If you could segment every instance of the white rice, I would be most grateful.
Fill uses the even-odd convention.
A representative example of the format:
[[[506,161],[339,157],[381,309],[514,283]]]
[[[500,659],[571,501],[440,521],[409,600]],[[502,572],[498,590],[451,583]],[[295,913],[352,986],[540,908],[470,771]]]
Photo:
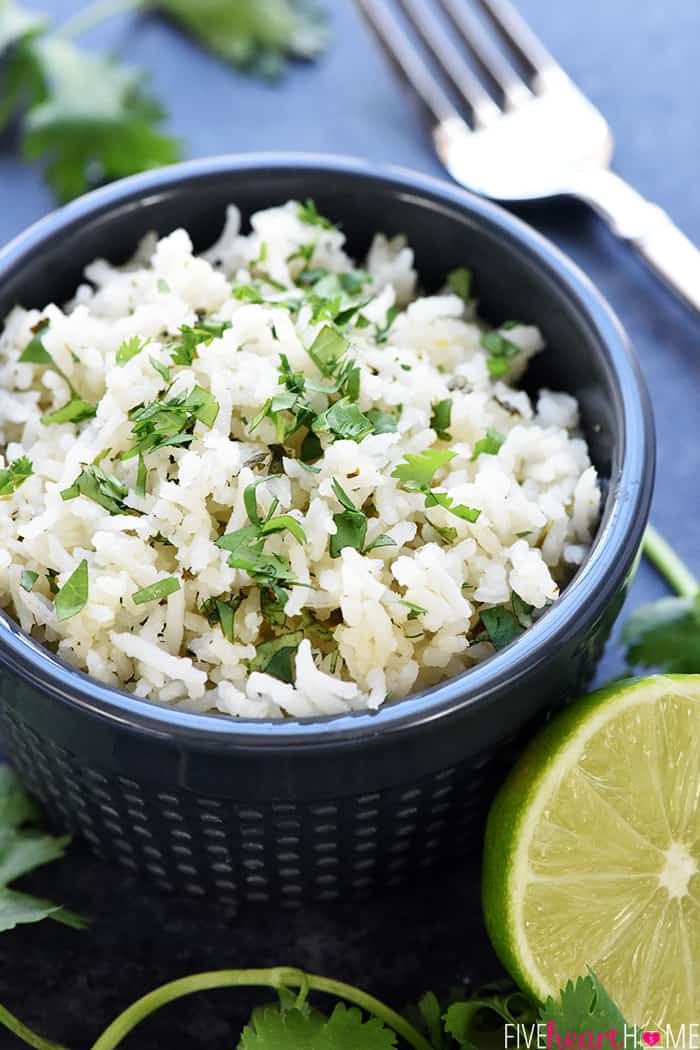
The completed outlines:
[[[344,330],[349,346],[339,365],[352,359],[360,370],[358,411],[380,410],[396,417],[396,432],[370,433],[358,441],[321,432],[322,454],[308,471],[298,460],[305,428],[285,440],[284,458],[273,418],[250,425],[268,399],[287,392],[280,381],[280,353],[294,372],[329,387],[334,378],[321,375],[308,350],[327,321],[312,319],[312,307],[284,305],[309,293],[310,269],[362,276],[344,250],[343,232],[305,221],[296,202],[255,214],[250,234],[242,235],[238,210],[231,206],[221,241],[198,258],[185,230],[144,241],[133,263],[121,269],[96,260],[69,306],[11,312],[0,340],[0,440],[6,466],[27,455],[34,473],[0,502],[0,603],[38,640],[87,674],[146,698],[190,709],[250,718],[324,715],[369,708],[453,676],[494,653],[493,619],[481,614],[495,607],[511,627],[554,601],[590,547],[601,497],[572,396],[542,390],[534,401],[514,385],[544,343],[537,328],[517,324],[501,331],[511,345],[505,375],[491,376],[475,306],[449,290],[417,299],[412,250],[403,240],[376,236],[366,261],[367,279],[356,295],[343,294],[341,306],[364,303]],[[199,386],[214,397],[219,409],[212,427],[198,420],[190,443],[145,453],[147,495],[136,495],[137,458],[120,459],[135,443],[131,410],[165,397],[169,384],[151,361],[171,369],[171,398]],[[214,542],[250,524],[243,493],[256,480],[273,473],[282,475],[256,486],[258,514],[291,515],[304,531],[302,540],[287,529],[269,534],[259,548],[290,563],[276,616],[261,608],[261,594],[272,597],[260,579],[228,564],[230,552]],[[457,504],[481,511],[472,523],[407,488],[393,473],[406,456],[429,449],[455,453],[435,474],[431,486]],[[62,499],[83,469],[101,455],[100,468],[129,487],[122,503],[139,513],[111,512],[87,496]],[[334,480],[368,519],[363,550],[381,534],[393,542],[364,553],[350,545],[332,558],[328,547],[343,507],[334,493]],[[221,335],[198,345],[192,364],[172,364],[181,325],[194,326],[202,318],[229,323]],[[59,621],[53,597],[85,559],[88,569],[88,600],[77,614]],[[291,682],[267,673],[255,647],[288,633]],[[98,414],[86,421],[43,424],[40,418],[66,404],[72,396],[64,376]],[[231,638],[201,611],[206,602],[239,599]],[[170,576],[180,587],[164,599],[135,605],[132,594]],[[19,360],[41,323],[38,337],[58,368]],[[448,437],[430,428],[435,404],[451,400]],[[124,365],[115,363],[118,349],[133,336],[148,344]],[[306,390],[315,415],[340,395]],[[503,438],[499,448],[472,455],[489,430]],[[255,286],[264,302],[247,302],[231,294],[239,286]],[[383,342],[377,338],[394,306],[401,308]],[[26,571],[37,574],[30,591]]]

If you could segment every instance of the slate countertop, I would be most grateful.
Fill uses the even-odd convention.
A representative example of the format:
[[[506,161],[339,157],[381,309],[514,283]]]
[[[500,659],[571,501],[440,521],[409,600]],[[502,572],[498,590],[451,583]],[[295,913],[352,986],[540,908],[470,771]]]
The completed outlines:
[[[218,906],[152,894],[75,847],[70,861],[55,865],[34,878],[36,889],[95,917],[90,932],[78,933],[48,922],[0,937],[0,1000],[49,1037],[80,1050],[128,1003],[165,980],[203,969],[290,963],[359,983],[398,1007],[431,986],[440,993],[462,980],[486,981],[500,972],[484,935],[478,905],[478,840],[472,865],[433,876],[430,882],[344,913],[309,910],[296,914],[251,910],[236,914]],[[419,114],[397,82],[349,0],[325,0],[333,15],[333,44],[319,64],[295,66],[282,84],[270,85],[230,71],[158,19],[120,18],[88,35],[86,43],[113,48],[131,62],[152,70],[154,92],[168,104],[171,129],[183,140],[188,156],[264,150],[295,150],[360,155],[441,175]],[[606,114],[616,135],[616,170],[667,211],[700,244],[700,6],[696,0],[669,0],[659,5],[630,0],[519,0],[520,8],[579,85]],[[520,212],[578,262],[612,303],[635,344],[652,392],[658,432],[659,460],[653,519],[689,563],[700,572],[700,426],[695,394],[700,391],[700,321],[673,299],[635,257],[580,206],[559,204]],[[168,1008],[129,1038],[129,1048],[198,1048],[235,1045],[236,1034],[252,1003],[246,995],[219,991]],[[9,137],[0,139],[0,244],[46,213],[54,203],[37,170],[20,162]],[[642,565],[626,610],[665,592],[652,569]],[[75,0],[38,0],[35,6],[62,19],[79,9]],[[600,670],[601,681],[621,672],[620,653],[613,639]],[[0,1031],[0,1050],[20,1045]]]

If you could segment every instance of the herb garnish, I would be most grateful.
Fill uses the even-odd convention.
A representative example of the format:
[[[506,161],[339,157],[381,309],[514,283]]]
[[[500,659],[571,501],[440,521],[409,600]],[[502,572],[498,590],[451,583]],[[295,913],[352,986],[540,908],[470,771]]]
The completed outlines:
[[[256,657],[248,663],[251,672],[257,671],[266,673],[290,684],[294,682],[292,660],[300,644],[304,638],[304,631],[296,631],[279,636],[256,646]]]
[[[210,598],[203,603],[201,610],[211,626],[219,624],[226,640],[232,643],[234,642],[234,620],[235,614],[243,600],[243,595],[238,595],[226,599],[222,597]]]
[[[232,327],[230,321],[221,322],[201,320],[193,327],[184,324],[180,326],[181,339],[172,349],[171,356],[174,364],[188,366],[192,364],[197,355],[197,347],[202,344],[209,345],[213,340],[222,336],[224,331]]]
[[[395,541],[384,533],[378,536],[372,544],[367,547],[365,545],[368,523],[368,518],[353,502],[336,479],[332,479],[332,491],[344,510],[334,515],[333,520],[336,526],[336,533],[330,536],[329,543],[329,553],[332,558],[339,558],[344,547],[351,547],[363,554],[380,547],[391,545],[395,545]]]
[[[83,559],[64,585],[55,593],[54,604],[58,621],[64,621],[71,618],[80,613],[87,603],[89,585],[87,560]]]
[[[488,428],[485,436],[476,443],[470,460],[474,461],[482,454],[496,455],[505,441],[505,436],[497,430],[492,428]]]
[[[457,454],[449,450],[428,448],[419,454],[405,454],[403,462],[397,465],[391,476],[400,480],[403,488],[411,492],[419,492],[424,495],[426,510],[437,505],[461,519],[475,524],[481,514],[481,510],[454,503],[449,493],[432,488],[433,478],[438,469],[450,462]],[[453,529],[449,531],[430,523],[446,542],[454,542],[456,535]]]
[[[71,394],[71,398],[67,404],[41,418],[41,422],[46,425],[68,422],[77,423],[96,415],[96,408],[83,400],[79,395],[69,379],[65,374],[55,363],[53,359],[43,345],[42,334],[49,326],[49,322],[43,321],[35,328],[33,337],[25,348],[19,358],[19,362],[45,365],[57,373],[67,385]]]
[[[149,340],[141,340],[137,335],[123,341],[117,351],[115,360],[118,366],[123,367],[133,358],[139,354],[148,344]]]
[[[22,589],[28,592],[32,591],[34,584],[38,578],[39,574],[31,570],[24,569],[21,574],[20,579],[20,585]]]
[[[454,270],[448,274],[447,281],[447,285],[450,291],[457,295],[466,303],[470,302],[471,295],[472,275],[471,271],[466,268],[462,267]]]
[[[435,431],[439,439],[447,441],[451,440],[451,436],[448,431],[451,424],[452,400],[448,398],[432,404],[432,411],[430,423],[431,428]]]
[[[135,605],[140,605],[154,601],[158,601],[181,589],[179,578],[171,576],[165,578],[137,591],[132,594],[132,600]]]
[[[258,512],[256,488],[262,483],[271,480],[275,476],[267,476],[246,487],[244,494],[244,504],[251,524],[220,537],[215,545],[230,552],[228,566],[246,571],[256,581],[267,587],[276,585],[289,586],[295,583],[288,558],[263,552],[265,540],[270,534],[287,530],[300,543],[306,542],[306,535],[299,521],[290,514],[275,516],[278,500],[274,498],[266,517],[262,518]]]
[[[0,497],[8,496],[14,493],[33,473],[33,465],[31,460],[26,456],[22,456],[11,462],[8,467],[0,469]]]
[[[135,514],[139,512],[127,506],[124,501],[129,489],[113,475],[109,475],[98,466],[94,465],[84,466],[80,474],[69,488],[62,490],[61,497],[64,501],[72,500],[82,495],[92,500],[108,511],[110,515],[129,514]]]
[[[334,224],[327,218],[319,214],[314,200],[308,197],[305,203],[299,205],[298,212],[298,216],[301,221],[309,225],[316,226],[327,230],[331,230],[335,229]]]
[[[126,460],[140,453],[144,455],[158,448],[191,444],[195,424],[198,420],[211,429],[218,415],[219,404],[211,393],[197,385],[190,392],[167,399],[160,399],[132,410],[129,415],[134,425],[132,429],[136,442],[131,449],[121,454],[121,459]]]
[[[520,348],[505,337],[498,331],[492,330],[482,334],[481,345],[488,352],[487,367],[492,378],[499,378],[508,374],[510,370],[510,359],[521,352]]]

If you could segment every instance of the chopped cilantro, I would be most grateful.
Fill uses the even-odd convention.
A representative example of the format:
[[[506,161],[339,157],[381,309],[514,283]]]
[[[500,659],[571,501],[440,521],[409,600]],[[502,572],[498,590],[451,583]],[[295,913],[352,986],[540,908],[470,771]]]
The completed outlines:
[[[511,604],[513,613],[520,626],[524,628],[529,628],[532,624],[532,618],[533,606],[524,601],[517,592],[513,591],[511,597]]]
[[[367,411],[366,416],[372,424],[374,434],[392,433],[397,431],[397,419],[393,414],[384,412],[377,409]]]
[[[461,519],[473,523],[477,521],[481,512],[480,510],[459,504],[454,504],[452,497],[446,492],[431,489],[425,495],[425,505],[427,509],[434,506],[439,506]]]
[[[451,436],[448,431],[451,424],[452,399],[448,398],[432,404],[432,411],[430,424],[431,428],[435,431],[439,439],[447,441],[451,440]]]
[[[145,454],[157,448],[190,444],[193,438],[193,432],[196,421],[199,420],[210,429],[218,416],[219,406],[213,395],[199,386],[195,386],[188,394],[181,394],[167,400],[160,399],[132,410],[129,416],[133,423],[132,432],[136,440],[135,445],[121,456],[122,459],[128,459],[140,453]]]
[[[14,493],[33,473],[33,465],[31,460],[25,455],[14,460],[5,468],[0,469],[0,497],[8,496]]]
[[[487,364],[491,378],[499,378],[508,374],[510,370],[509,359],[521,352],[520,348],[497,331],[493,330],[482,334],[481,345],[488,352]]]
[[[311,198],[307,198],[305,203],[299,205],[298,214],[299,219],[306,224],[319,227],[323,229],[330,230],[335,229],[334,225],[330,220],[319,214],[315,202]]]
[[[147,489],[148,473],[143,456],[139,452],[138,459],[137,476],[135,490],[137,496],[145,498]]]
[[[54,605],[58,621],[64,621],[80,613],[87,603],[89,582],[88,577],[88,567],[87,560],[83,559],[64,585],[55,592]]]
[[[332,375],[340,359],[348,349],[348,341],[330,325],[324,325],[316,337],[308,352],[315,364],[324,375]]]
[[[232,643],[234,642],[234,620],[235,614],[243,600],[243,595],[237,595],[228,599],[218,598],[210,598],[202,604],[202,611],[211,626],[219,624],[226,640]]]
[[[304,638],[303,631],[296,631],[275,638],[256,646],[256,656],[250,662],[249,667],[251,672],[257,671],[269,674],[287,683],[293,683],[293,672],[292,661],[298,647]]]
[[[481,612],[481,620],[488,637],[496,650],[501,650],[522,634],[524,629],[510,610],[504,607],[495,607]]]
[[[109,512],[110,515],[137,513],[127,506],[124,500],[128,493],[128,488],[113,475],[109,475],[98,466],[94,465],[84,466],[81,472],[71,486],[61,492],[61,498],[65,501],[74,499],[81,495],[92,500]]]
[[[152,601],[157,601],[181,589],[179,578],[171,576],[158,581],[151,585],[137,591],[132,594],[132,601],[137,605],[148,603]]]
[[[315,419],[312,425],[313,431],[317,433],[332,432],[337,438],[353,440],[359,442],[368,434],[373,431],[373,425],[370,419],[362,413],[355,403],[351,402],[348,398],[342,398]]]
[[[470,300],[471,296],[472,274],[469,269],[462,267],[454,270],[448,274],[447,281],[447,285],[450,291],[457,295],[467,304]]]
[[[159,277],[157,281],[157,289],[160,293],[165,294],[169,294],[171,290],[170,286],[166,280],[161,277]]]
[[[213,340],[222,336],[225,330],[231,327],[231,321],[220,322],[214,321],[200,321],[193,327],[184,324],[180,326],[181,340],[173,348],[171,353],[173,364],[188,366],[192,364],[197,355],[197,347],[202,344],[209,345]]]
[[[429,448],[418,454],[406,454],[402,463],[396,466],[391,476],[400,480],[408,491],[423,491],[431,487],[435,473],[453,459],[456,454],[451,450]]]
[[[125,366],[128,362],[142,351],[148,343],[148,340],[142,340],[135,336],[123,341],[117,351],[116,358],[116,364],[121,367]]]
[[[329,546],[329,551],[331,558],[338,558],[345,547],[351,547],[362,553],[365,543],[368,523],[366,515],[357,508],[337,480],[333,479],[332,487],[334,494],[344,510],[332,517],[336,527],[336,533],[330,537]]]
[[[409,609],[408,620],[415,620],[420,616],[426,614],[428,610],[417,604],[405,599],[400,599],[398,603],[403,605]]]
[[[20,579],[20,585],[22,589],[28,592],[31,592],[39,574],[31,570],[26,569],[22,571]]]
[[[154,369],[166,383],[171,383],[171,374],[167,366],[162,363],[149,354],[149,362]]]
[[[393,324],[400,312],[400,308],[394,304],[387,311],[384,326],[376,326],[375,337],[377,343],[380,344],[387,342]]]
[[[492,428],[488,428],[485,436],[477,442],[472,453],[471,460],[475,461],[481,454],[496,455],[502,446],[505,440],[505,436],[497,430]]]
[[[20,363],[44,364],[54,366],[53,359],[43,345],[42,334],[48,327],[49,322],[41,322],[34,331],[34,335],[23,351],[19,358]]]
[[[68,423],[76,424],[85,420],[95,417],[96,413],[96,408],[79,397],[73,397],[70,401],[58,409],[42,417],[40,422],[45,425]]]

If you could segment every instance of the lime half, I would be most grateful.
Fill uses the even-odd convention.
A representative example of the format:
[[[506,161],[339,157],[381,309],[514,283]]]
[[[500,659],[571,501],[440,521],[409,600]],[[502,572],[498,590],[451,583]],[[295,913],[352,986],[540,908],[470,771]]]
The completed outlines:
[[[619,1005],[629,1023],[677,1027],[700,1020],[700,675],[659,676],[617,684],[578,701],[545,727],[523,754],[494,802],[487,826],[483,879],[483,900],[488,931],[499,955],[516,980],[538,999],[557,994],[566,982],[593,969]]]

